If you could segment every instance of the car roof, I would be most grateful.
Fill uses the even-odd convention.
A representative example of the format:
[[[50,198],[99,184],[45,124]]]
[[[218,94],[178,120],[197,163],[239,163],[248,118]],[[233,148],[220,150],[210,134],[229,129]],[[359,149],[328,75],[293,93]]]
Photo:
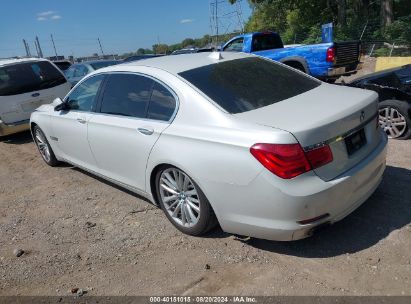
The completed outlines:
[[[222,62],[249,57],[255,57],[252,55],[238,52],[218,52],[208,53],[204,52],[202,53],[184,54],[177,56],[164,56],[146,59],[141,61],[136,61],[126,62],[118,65],[107,67],[101,70],[102,72],[117,71],[133,71],[136,67],[145,66],[164,70],[174,74],[178,74],[182,72],[200,67]],[[220,55],[222,59],[217,59]]]
[[[31,58],[18,58],[4,59],[0,59],[0,66],[4,66],[17,63],[32,62],[45,61],[49,61],[49,60],[41,58],[29,57]]]
[[[75,64],[91,64],[103,62],[120,62],[122,61],[116,60],[112,59],[114,60],[97,60],[83,61]]]

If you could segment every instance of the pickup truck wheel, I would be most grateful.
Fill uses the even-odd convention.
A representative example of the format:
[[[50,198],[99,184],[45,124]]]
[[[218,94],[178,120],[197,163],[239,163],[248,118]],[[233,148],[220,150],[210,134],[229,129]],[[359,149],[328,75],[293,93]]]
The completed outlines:
[[[381,128],[385,131],[389,138],[398,139],[407,139],[411,137],[411,120],[407,112],[404,108],[404,103],[400,101],[394,100],[386,100],[379,103],[379,123]]]

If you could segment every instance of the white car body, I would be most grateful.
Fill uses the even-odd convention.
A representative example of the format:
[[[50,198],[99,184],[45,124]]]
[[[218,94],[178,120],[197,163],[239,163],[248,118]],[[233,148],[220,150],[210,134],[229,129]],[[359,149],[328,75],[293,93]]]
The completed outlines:
[[[0,137],[1,136],[7,135],[29,129],[29,121],[31,113],[38,107],[43,104],[51,103],[57,97],[63,97],[67,94],[71,87],[65,78],[63,73],[53,64],[49,61],[45,59],[31,58],[26,58],[22,59],[16,59],[0,60]],[[51,70],[61,77],[61,83],[51,87],[47,86],[43,89],[38,87],[2,96],[1,91],[6,90],[12,85],[19,85],[19,80],[23,79],[30,81],[26,72],[16,70],[13,72],[17,79],[11,79],[13,78],[5,69],[9,70],[18,68],[23,64],[31,64],[35,65],[39,63],[46,63]],[[46,79],[48,75],[41,75]],[[20,79],[16,77],[21,77]]]
[[[166,85],[175,96],[177,104],[174,114],[168,122],[91,112],[68,111],[64,113],[53,109],[62,101],[56,100],[53,104],[41,106],[31,117],[32,128],[35,124],[44,132],[57,159],[68,162],[142,195],[158,205],[153,182],[153,176],[160,165],[167,164],[179,168],[191,177],[204,193],[212,207],[222,229],[226,232],[274,240],[295,240],[310,236],[314,228],[326,223],[333,223],[343,218],[363,203],[375,190],[381,181],[385,166],[387,137],[382,131],[376,128],[377,96],[374,92],[331,85],[319,82],[317,88],[271,105],[231,115],[191,83],[182,77],[179,73],[201,67],[244,58],[257,58],[251,55],[232,53],[201,53],[178,56],[167,56],[108,67],[88,75],[82,82],[96,75],[123,73],[146,75]],[[282,178],[267,170],[250,152],[250,148],[257,143],[298,144],[305,148],[326,142],[330,147],[334,158],[332,162],[289,179]],[[363,128],[367,138],[366,145],[349,157],[343,140],[359,128]],[[151,130],[151,135],[144,134],[138,130]],[[278,63],[270,63],[287,69],[291,69]],[[318,220],[304,222],[317,216]]]

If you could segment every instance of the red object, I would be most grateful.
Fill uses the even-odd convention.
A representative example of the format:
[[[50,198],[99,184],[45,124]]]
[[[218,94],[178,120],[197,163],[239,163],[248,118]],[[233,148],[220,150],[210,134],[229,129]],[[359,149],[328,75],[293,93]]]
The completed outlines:
[[[306,155],[313,169],[320,167],[328,163],[332,162],[333,158],[332,152],[329,146],[328,145],[324,145],[324,146],[305,152]]]
[[[250,148],[250,152],[263,166],[276,175],[284,179],[290,179],[331,162],[333,158],[331,149],[327,145],[310,151],[305,153],[304,152],[300,144],[277,144],[257,143]]]
[[[333,47],[331,47],[327,49],[326,56],[326,62],[334,62],[335,58],[335,48]]]

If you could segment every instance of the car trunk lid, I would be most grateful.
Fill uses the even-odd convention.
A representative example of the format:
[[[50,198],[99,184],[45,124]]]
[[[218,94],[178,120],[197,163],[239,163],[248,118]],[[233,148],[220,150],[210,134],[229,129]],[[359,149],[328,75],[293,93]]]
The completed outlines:
[[[378,144],[381,139],[381,135],[377,128],[377,96],[375,92],[326,84],[322,84],[318,87],[307,92],[262,108],[238,114],[234,114],[237,118],[242,119],[262,125],[278,128],[292,133],[304,149],[308,150],[325,143],[329,145],[333,154],[333,161],[314,170],[317,175],[325,180],[330,180],[350,169],[368,155]]]

